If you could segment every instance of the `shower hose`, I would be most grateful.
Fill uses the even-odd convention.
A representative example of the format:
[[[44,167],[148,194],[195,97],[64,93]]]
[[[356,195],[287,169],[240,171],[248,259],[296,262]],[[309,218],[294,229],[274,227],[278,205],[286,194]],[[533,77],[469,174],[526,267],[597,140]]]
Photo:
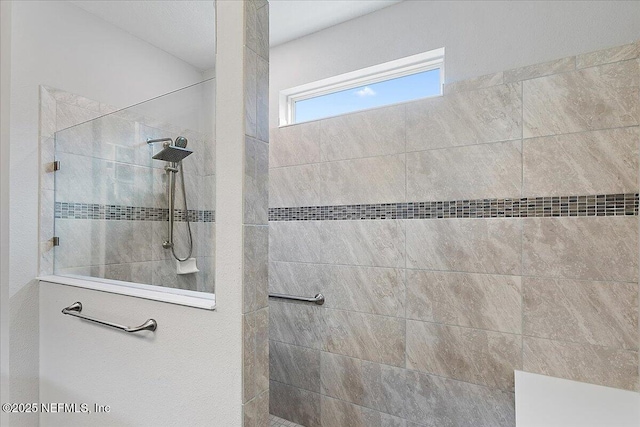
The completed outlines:
[[[179,164],[181,186],[183,197],[186,220],[187,225],[188,235],[189,249],[188,254],[185,258],[181,258],[177,256],[175,249],[175,244],[171,245],[171,250],[174,258],[178,261],[182,262],[187,260],[191,257],[193,250],[193,246],[192,233],[190,225],[189,212],[187,202],[186,191],[182,161]],[[173,181],[173,187],[171,193],[172,201],[175,202],[175,178]],[[170,213],[170,220],[174,222],[174,213]],[[171,241],[174,241],[172,234]],[[172,226],[172,233],[174,229]]]

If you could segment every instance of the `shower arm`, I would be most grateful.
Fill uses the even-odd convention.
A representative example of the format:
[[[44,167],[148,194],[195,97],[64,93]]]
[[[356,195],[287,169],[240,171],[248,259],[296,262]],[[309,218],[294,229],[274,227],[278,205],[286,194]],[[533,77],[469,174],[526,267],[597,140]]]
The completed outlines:
[[[167,143],[165,142],[173,143],[173,142],[172,138],[160,138],[158,139],[147,139],[146,143],[151,144],[161,142]]]

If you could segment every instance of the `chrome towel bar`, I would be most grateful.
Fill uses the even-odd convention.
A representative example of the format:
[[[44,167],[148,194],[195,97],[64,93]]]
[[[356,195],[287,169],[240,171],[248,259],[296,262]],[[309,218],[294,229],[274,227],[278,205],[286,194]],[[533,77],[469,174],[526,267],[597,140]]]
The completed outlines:
[[[304,297],[288,295],[284,294],[272,293],[268,297],[283,299],[295,300],[299,301],[312,302],[318,305],[323,305],[325,301],[325,297],[320,293],[317,294],[313,297]]]
[[[141,325],[136,327],[130,327],[102,320],[97,319],[93,317],[82,314],[82,306],[81,302],[76,302],[71,305],[63,309],[62,314],[69,315],[76,317],[107,326],[130,333],[146,330],[155,331],[157,328],[157,322],[153,319],[149,319]]]

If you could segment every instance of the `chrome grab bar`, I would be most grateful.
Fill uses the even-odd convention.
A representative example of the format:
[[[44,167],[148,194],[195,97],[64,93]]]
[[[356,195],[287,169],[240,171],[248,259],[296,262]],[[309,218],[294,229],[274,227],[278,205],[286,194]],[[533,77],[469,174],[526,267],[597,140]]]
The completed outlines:
[[[62,314],[69,315],[76,317],[107,326],[130,333],[146,330],[155,331],[157,328],[157,322],[153,319],[149,319],[141,325],[136,327],[130,327],[102,320],[97,319],[93,317],[81,314],[82,308],[81,302],[76,302],[71,305],[63,309]]]
[[[284,294],[272,293],[268,297],[276,298],[293,300],[309,302],[313,302],[318,305],[323,305],[325,301],[325,297],[320,293],[316,294],[315,296],[310,298],[308,297],[304,297],[288,295]]]

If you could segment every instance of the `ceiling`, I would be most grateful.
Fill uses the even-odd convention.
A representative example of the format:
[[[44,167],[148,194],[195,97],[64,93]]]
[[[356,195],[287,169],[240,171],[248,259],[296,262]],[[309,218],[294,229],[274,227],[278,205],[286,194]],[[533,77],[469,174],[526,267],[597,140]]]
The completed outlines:
[[[175,56],[203,71],[213,68],[215,63],[215,10],[213,1],[198,1],[184,0],[162,1],[151,0],[137,1],[98,1],[76,0],[71,2],[82,9]],[[397,3],[402,0],[270,0],[270,43],[272,47],[324,29]]]
[[[270,43],[272,47],[321,30],[400,2],[400,0],[270,0]]]

